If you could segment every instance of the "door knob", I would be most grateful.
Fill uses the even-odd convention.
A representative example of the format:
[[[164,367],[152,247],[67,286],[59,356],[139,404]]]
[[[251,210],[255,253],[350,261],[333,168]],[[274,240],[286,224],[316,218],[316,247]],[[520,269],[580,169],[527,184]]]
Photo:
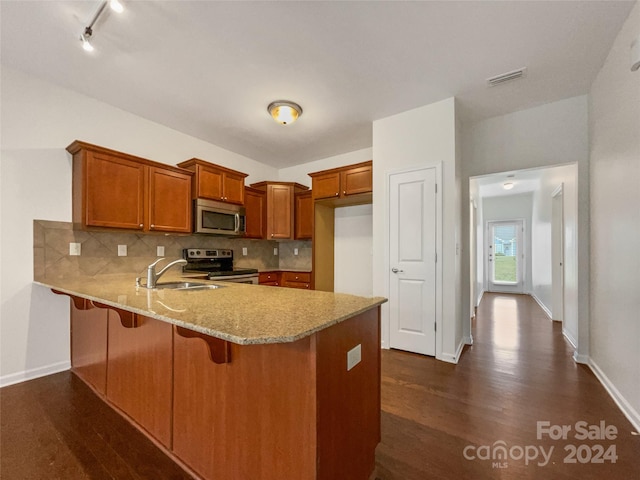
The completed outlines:
[[[393,269],[392,267],[392,272],[395,273],[403,273],[404,271],[394,267]]]

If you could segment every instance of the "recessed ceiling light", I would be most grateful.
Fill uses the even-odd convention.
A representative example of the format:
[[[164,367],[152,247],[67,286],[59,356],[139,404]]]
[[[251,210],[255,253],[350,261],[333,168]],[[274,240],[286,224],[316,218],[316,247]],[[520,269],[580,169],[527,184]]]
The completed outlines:
[[[514,185],[512,182],[506,182],[503,184],[503,188],[506,190],[510,190],[513,189]]]
[[[283,125],[287,125],[296,121],[302,113],[302,109],[298,104],[289,101],[279,100],[271,103],[268,107],[269,112],[275,121]]]
[[[116,12],[118,13],[122,13],[124,9],[123,5],[117,0],[110,0],[110,8]]]

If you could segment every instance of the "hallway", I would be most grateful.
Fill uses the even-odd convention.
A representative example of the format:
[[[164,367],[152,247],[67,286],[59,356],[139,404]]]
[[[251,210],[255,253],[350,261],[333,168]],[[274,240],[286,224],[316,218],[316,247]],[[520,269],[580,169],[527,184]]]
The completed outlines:
[[[574,363],[570,346],[563,336],[560,322],[552,322],[530,296],[484,293],[473,328],[474,346],[465,348],[458,365],[443,363],[432,358],[393,350],[382,352],[382,441],[377,450],[377,477],[382,480],[478,479],[640,479],[640,436],[631,436],[632,427],[588,367]],[[576,423],[583,421],[588,425],[599,425],[602,421],[618,430],[615,440],[576,440]],[[546,433],[538,440],[537,421],[548,421],[550,425],[570,425],[566,439],[551,440]],[[507,446],[507,459],[498,459],[493,446]],[[518,446],[536,457],[527,463]],[[615,451],[618,460],[613,465],[611,454]],[[564,463],[565,459],[576,459],[576,463]],[[577,447],[575,453],[569,445]]]

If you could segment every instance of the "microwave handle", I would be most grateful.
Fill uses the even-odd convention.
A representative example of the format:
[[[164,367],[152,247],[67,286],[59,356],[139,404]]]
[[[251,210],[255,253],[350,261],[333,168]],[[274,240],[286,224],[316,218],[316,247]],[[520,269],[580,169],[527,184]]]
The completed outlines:
[[[240,223],[240,217],[239,213],[235,213],[235,233],[239,233]]]

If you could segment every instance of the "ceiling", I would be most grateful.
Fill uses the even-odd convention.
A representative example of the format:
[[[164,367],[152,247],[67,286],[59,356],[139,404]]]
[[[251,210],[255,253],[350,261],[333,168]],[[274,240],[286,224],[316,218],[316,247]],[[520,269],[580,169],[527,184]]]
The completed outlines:
[[[557,167],[552,167],[548,168],[538,168],[505,172],[470,178],[470,192],[477,192],[478,196],[484,198],[488,197],[507,196],[533,192],[540,188],[541,180],[545,173]],[[503,185],[508,182],[513,183],[513,188],[509,190],[504,189]]]
[[[78,37],[101,3],[97,1],[1,1],[1,64],[19,69],[258,161],[280,168],[372,146],[372,121],[453,96],[457,97],[461,120],[469,122],[587,93],[634,1],[540,1],[314,2],[122,1],[126,9],[121,15],[107,10],[94,29],[94,53],[84,53]],[[302,105],[304,113],[297,123],[282,127],[271,120],[266,109],[271,100],[289,99]],[[486,78],[527,66],[525,78],[497,87],[486,87]]]

